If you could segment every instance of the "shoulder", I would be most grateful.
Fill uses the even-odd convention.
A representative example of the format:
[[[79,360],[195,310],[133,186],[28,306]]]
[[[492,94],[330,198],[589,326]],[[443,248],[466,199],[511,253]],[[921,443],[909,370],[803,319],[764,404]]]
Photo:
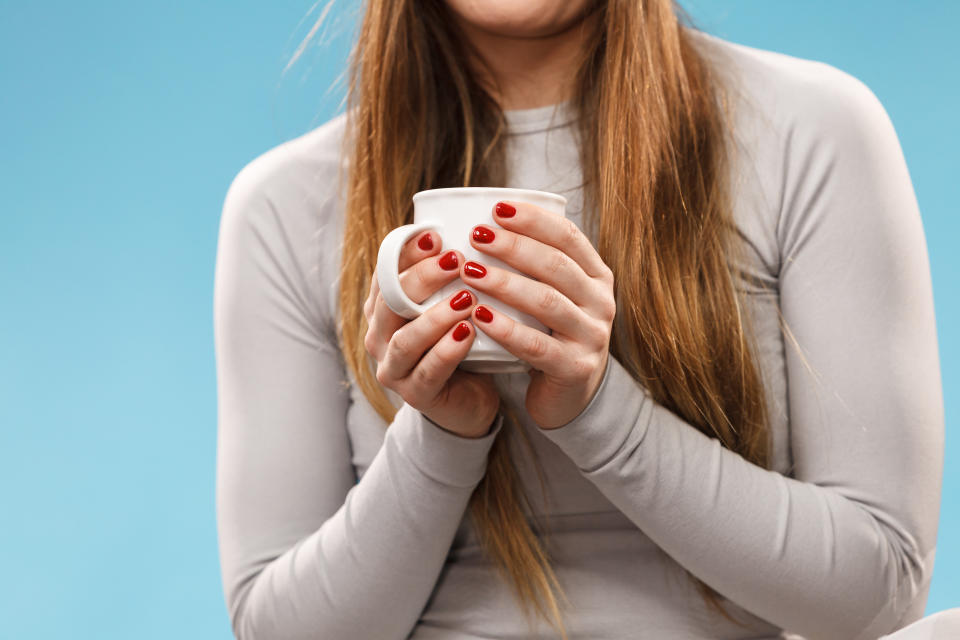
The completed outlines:
[[[859,78],[830,64],[739,44],[700,31],[691,31],[694,41],[714,64],[736,103],[752,118],[758,117],[778,131],[793,131],[812,136],[831,136],[871,128],[885,128],[891,126],[888,114],[875,93]]]
[[[830,64],[739,44],[700,31],[693,31],[694,40],[714,63],[717,70],[734,103],[736,126],[757,142],[757,138],[777,138],[793,147],[780,148],[786,152],[810,152],[814,150],[847,156],[861,156],[878,147],[889,147],[897,140],[888,113],[872,89],[857,77]]]
[[[347,175],[342,145],[346,126],[346,114],[341,114],[308,132],[267,150],[246,163],[232,179],[223,202],[219,228],[218,259],[224,270],[249,263],[268,276],[262,282],[297,288],[298,292],[288,298],[304,301],[321,323],[328,324],[335,305],[331,284],[337,279],[339,240],[344,182]]]
[[[221,216],[221,241],[256,242],[282,247],[302,261],[315,260],[318,240],[331,236],[330,230],[338,224],[347,173],[343,145],[347,114],[341,114],[310,131],[267,150],[246,163],[232,179],[224,199]]]
[[[913,211],[912,188],[901,147],[888,113],[874,92],[860,79],[830,64],[737,44],[700,32],[693,32],[694,41],[713,64],[730,99],[735,156],[734,166],[740,221],[765,249],[771,268],[784,263],[804,241],[811,230],[824,226],[824,220],[847,229],[862,227],[876,211],[853,204],[863,201],[865,191],[870,191],[878,204],[905,219]]]
[[[276,207],[282,207],[284,214],[290,216],[306,210],[319,199],[329,200],[339,194],[341,175],[340,168],[344,161],[342,146],[346,122],[346,114],[340,114],[312,130],[267,150],[247,162],[232,179],[225,198],[225,213],[239,215],[250,210],[250,204],[267,202]]]

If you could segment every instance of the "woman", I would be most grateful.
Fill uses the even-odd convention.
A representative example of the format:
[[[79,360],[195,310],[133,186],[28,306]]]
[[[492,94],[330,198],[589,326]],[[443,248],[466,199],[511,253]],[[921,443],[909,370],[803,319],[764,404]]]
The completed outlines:
[[[733,44],[680,25],[670,2],[369,0],[353,55],[348,112],[254,160],[237,175],[225,199],[216,274],[215,319],[219,392],[218,513],[224,587],[234,630],[239,638],[780,638],[876,638],[921,617],[933,567],[942,462],[943,414],[930,276],[920,215],[894,129],[876,97],[860,81],[827,65]],[[479,272],[428,232],[410,240],[401,258],[403,288],[417,302],[458,277],[484,297],[443,301],[415,321],[400,319],[384,305],[372,276],[378,243],[389,230],[412,219],[411,195],[424,188],[501,184],[567,195],[570,224],[551,224],[536,207],[511,201],[497,206],[497,226],[475,234],[472,245],[536,278]],[[455,369],[478,331],[484,331],[535,368],[528,374],[476,375]],[[518,330],[496,312],[496,299],[523,308],[553,329],[551,337]]]

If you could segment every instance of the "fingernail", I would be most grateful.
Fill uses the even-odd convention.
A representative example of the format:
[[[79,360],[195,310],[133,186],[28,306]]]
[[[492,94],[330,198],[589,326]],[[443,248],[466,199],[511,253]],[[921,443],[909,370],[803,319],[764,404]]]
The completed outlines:
[[[498,202],[495,207],[495,212],[498,216],[507,218],[508,217],[512,217],[515,215],[516,211],[515,207],[506,203],[502,202]]]
[[[433,249],[433,242],[432,238],[430,234],[426,234],[420,238],[418,242],[418,246],[421,250],[428,251]]]
[[[458,268],[458,259],[455,251],[449,251],[441,256],[438,261],[439,266],[444,270],[450,271]]]
[[[464,271],[465,275],[475,278],[480,278],[485,276],[487,272],[483,266],[473,261],[470,261],[464,264]]]
[[[460,311],[469,307],[472,303],[472,297],[469,291],[463,290],[457,294],[454,298],[451,299],[450,304],[451,308],[457,311]]]
[[[493,321],[493,316],[492,311],[481,305],[476,307],[474,313],[477,318],[478,319],[486,323]]]
[[[478,226],[473,229],[472,238],[479,243],[489,243],[493,241],[495,236],[492,230],[486,227]]]
[[[457,341],[462,341],[468,337],[470,333],[469,325],[465,322],[460,322],[455,328],[452,335],[453,339]]]

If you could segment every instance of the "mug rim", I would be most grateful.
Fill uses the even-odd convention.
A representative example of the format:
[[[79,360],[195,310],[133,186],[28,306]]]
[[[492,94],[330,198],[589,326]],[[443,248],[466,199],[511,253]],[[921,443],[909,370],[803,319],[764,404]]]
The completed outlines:
[[[539,190],[523,188],[503,187],[490,187],[474,186],[472,187],[449,187],[429,189],[416,192],[412,197],[413,202],[428,197],[433,194],[440,195],[453,191],[470,193],[489,192],[494,191],[514,193],[523,196],[531,196],[544,197],[556,201],[565,206],[568,200],[565,196],[551,192]]]

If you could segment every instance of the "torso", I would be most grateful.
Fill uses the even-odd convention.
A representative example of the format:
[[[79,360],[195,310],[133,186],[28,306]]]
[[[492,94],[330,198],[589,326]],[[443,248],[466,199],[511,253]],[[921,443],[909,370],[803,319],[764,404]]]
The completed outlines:
[[[510,437],[510,450],[524,490],[534,509],[523,508],[536,527],[552,527],[546,540],[558,576],[579,613],[572,635],[579,637],[603,637],[635,621],[639,637],[730,638],[777,638],[779,630],[727,602],[727,608],[749,622],[749,630],[734,626],[708,610],[681,567],[665,554],[625,517],[529,419],[523,408],[527,374],[503,374],[495,376],[504,401],[519,419],[542,466],[549,495],[544,499],[532,458],[518,437]],[[791,457],[789,449],[784,341],[779,325],[777,283],[779,256],[776,239],[777,203],[773,196],[780,185],[762,182],[772,172],[759,172],[748,166],[734,165],[734,219],[745,248],[744,278],[737,283],[746,294],[753,317],[759,363],[767,393],[773,449],[772,469],[790,476]],[[511,593],[481,552],[467,511],[460,525],[438,585],[412,638],[531,637],[514,631],[523,628],[523,620]],[[516,116],[508,145],[508,186],[556,192],[568,197],[567,216],[583,228],[583,198],[581,176],[572,126],[547,127],[543,109]],[[354,384],[348,422],[355,473],[361,478],[381,446],[386,426]],[[748,138],[741,141],[755,157],[748,162],[776,162],[776,158],[756,158],[757,153],[777,154],[777,147]],[[333,244],[337,240],[332,235],[324,239]],[[751,128],[747,135],[763,135]]]

